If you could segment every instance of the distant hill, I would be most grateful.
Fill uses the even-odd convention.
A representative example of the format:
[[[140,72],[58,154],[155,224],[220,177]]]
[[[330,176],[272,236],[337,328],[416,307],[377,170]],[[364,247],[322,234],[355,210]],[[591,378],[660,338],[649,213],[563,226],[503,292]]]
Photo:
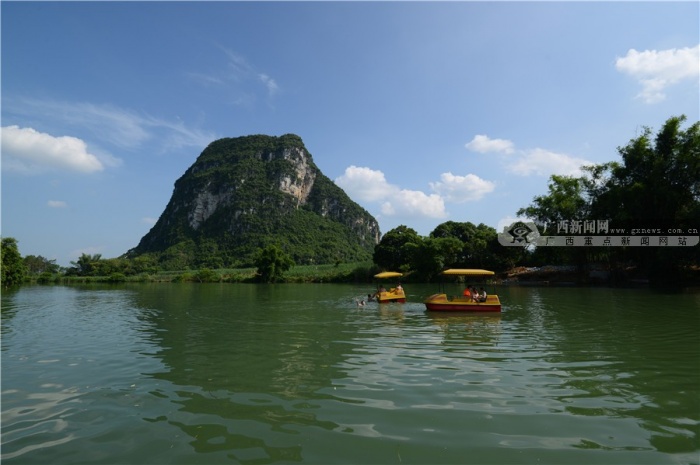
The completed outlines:
[[[288,134],[278,137],[259,135],[220,139],[211,143],[201,154],[193,165],[176,181],[171,199],[155,225],[126,256],[132,258],[146,255],[155,257],[165,269],[184,269],[188,267],[237,267],[250,265],[257,250],[271,244],[278,245],[299,264],[322,264],[371,260],[373,250],[380,237],[380,229],[376,220],[319,170],[299,135]]]

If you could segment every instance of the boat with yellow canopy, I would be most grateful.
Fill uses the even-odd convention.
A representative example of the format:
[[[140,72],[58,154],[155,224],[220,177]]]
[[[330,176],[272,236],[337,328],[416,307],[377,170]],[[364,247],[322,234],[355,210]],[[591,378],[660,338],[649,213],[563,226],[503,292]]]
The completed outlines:
[[[424,301],[427,311],[473,312],[501,312],[501,303],[499,297],[493,294],[487,294],[486,299],[482,301],[479,299],[474,299],[466,289],[462,295],[449,297],[442,287],[441,292],[432,295]],[[480,278],[495,275],[493,271],[478,269],[448,269],[440,273],[444,276],[460,276]]]
[[[406,301],[404,290],[399,282],[396,287],[386,290],[383,285],[379,285],[376,294],[375,292],[375,297],[379,303],[385,303],[394,302],[405,303]],[[395,278],[403,276],[403,273],[390,271],[384,271],[373,276],[379,280]]]

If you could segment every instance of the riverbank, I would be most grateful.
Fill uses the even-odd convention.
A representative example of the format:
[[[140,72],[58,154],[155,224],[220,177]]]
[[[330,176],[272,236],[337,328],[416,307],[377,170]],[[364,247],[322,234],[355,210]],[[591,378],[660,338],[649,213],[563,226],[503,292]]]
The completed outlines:
[[[574,266],[549,265],[538,267],[519,266],[496,274],[495,283],[512,286],[594,286],[617,287],[650,287],[650,279],[641,272],[633,268],[621,270],[608,270],[594,267],[586,271],[577,270]],[[237,269],[211,269],[172,271],[164,271],[127,276],[119,272],[108,276],[68,276],[59,274],[50,276],[34,277],[30,282],[42,284],[70,284],[135,282],[168,283],[188,282],[199,283],[249,283],[256,282],[256,268],[239,268]],[[375,283],[374,274],[380,271],[372,262],[356,263],[295,266],[285,273],[282,283]],[[684,270],[683,279],[678,283],[684,287],[700,287],[700,267],[694,266]],[[414,274],[409,273],[401,280],[408,283],[425,282]]]
[[[644,271],[634,267],[619,269],[607,269],[600,267],[593,267],[587,270],[579,270],[573,266],[548,265],[540,267],[516,267],[498,275],[501,283],[505,285],[534,286],[599,286],[622,287],[651,287],[651,281],[649,277]],[[680,287],[700,287],[700,265],[683,268],[676,279],[670,280],[668,284],[675,284]]]

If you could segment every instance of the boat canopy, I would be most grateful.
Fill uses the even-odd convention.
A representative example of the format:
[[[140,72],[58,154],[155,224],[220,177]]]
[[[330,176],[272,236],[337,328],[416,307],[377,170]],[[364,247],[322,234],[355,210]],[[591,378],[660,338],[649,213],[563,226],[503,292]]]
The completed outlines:
[[[492,275],[496,274],[492,271],[481,269],[447,269],[440,274],[447,275],[455,275],[476,276],[485,276]]]
[[[403,276],[403,273],[397,272],[385,271],[387,272],[382,272],[375,275],[373,276],[376,278],[380,279],[393,278]]]

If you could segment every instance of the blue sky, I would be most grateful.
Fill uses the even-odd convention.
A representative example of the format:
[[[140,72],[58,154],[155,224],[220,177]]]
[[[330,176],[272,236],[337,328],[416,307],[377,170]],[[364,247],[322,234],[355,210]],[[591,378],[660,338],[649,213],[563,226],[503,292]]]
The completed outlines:
[[[382,234],[403,223],[426,236],[439,224],[448,220],[502,227],[536,196],[545,193],[550,174],[576,174],[581,163],[600,163],[618,159],[617,148],[641,133],[644,126],[657,130],[668,117],[685,114],[690,122],[699,121],[699,2],[284,2],[70,2],[2,2],[2,84],[2,236],[17,238],[22,255],[40,255],[66,266],[85,252],[115,258],[138,244],[167,206],[175,182],[213,139],[254,134],[299,134],[321,170],[378,219]]]

